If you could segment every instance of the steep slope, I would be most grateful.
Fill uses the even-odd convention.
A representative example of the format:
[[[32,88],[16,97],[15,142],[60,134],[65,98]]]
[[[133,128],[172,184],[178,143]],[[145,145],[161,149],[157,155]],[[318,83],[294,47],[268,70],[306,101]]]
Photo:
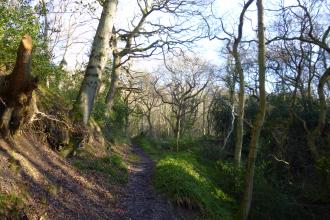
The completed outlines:
[[[124,175],[120,173],[107,171],[118,170],[115,163],[112,163],[112,156],[118,154],[109,148],[108,144],[103,141],[101,132],[96,129],[89,135],[88,142],[83,144],[75,153],[74,159],[68,159],[62,156],[63,149],[70,148],[72,144],[67,136],[75,135],[69,128],[74,128],[74,124],[67,118],[68,110],[67,106],[61,98],[41,88],[38,92],[38,107],[40,111],[34,121],[24,126],[20,133],[11,138],[0,139],[0,219],[122,219],[126,212],[116,205],[116,198],[121,196],[123,184],[115,181],[117,175]],[[93,162],[105,159],[106,169],[99,169]],[[83,169],[76,164],[90,164]],[[121,172],[126,172],[123,168]]]

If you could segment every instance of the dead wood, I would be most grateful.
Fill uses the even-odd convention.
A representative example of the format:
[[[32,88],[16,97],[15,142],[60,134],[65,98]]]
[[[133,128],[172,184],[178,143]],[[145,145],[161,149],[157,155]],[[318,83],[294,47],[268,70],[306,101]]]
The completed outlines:
[[[33,91],[37,88],[38,80],[37,78],[31,75],[32,56],[32,39],[28,34],[22,37],[20,45],[18,49],[16,63],[13,72],[10,74],[2,77],[0,81],[0,130],[3,136],[8,136],[9,134],[13,134],[17,132],[22,124],[27,123],[34,113],[35,100],[32,95]]]

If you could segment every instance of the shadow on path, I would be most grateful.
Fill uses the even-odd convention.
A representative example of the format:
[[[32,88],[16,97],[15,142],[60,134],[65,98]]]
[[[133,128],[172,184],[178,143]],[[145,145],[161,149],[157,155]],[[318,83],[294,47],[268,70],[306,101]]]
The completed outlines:
[[[153,187],[152,183],[152,179],[154,171],[154,162],[144,153],[142,149],[135,145],[132,145],[132,153],[137,155],[141,159],[130,163],[129,170],[130,174],[129,175],[128,188],[127,193],[128,197],[125,202],[128,208],[129,215],[131,220],[176,220],[180,219],[176,214],[174,210],[169,201],[165,198],[156,193]]]

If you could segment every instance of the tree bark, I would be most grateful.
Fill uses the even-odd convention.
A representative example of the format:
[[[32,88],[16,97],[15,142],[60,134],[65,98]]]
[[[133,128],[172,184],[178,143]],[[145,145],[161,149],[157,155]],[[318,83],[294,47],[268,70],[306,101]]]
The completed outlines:
[[[3,136],[8,136],[10,133],[13,134],[18,130],[23,122],[27,122],[32,116],[34,112],[34,101],[32,93],[37,87],[38,79],[31,76],[32,54],[32,39],[29,35],[25,35],[22,39],[17,53],[17,57],[15,66],[13,72],[9,75],[3,77],[0,81],[0,129]]]
[[[147,113],[146,117],[148,122],[148,125],[149,129],[148,127],[149,132],[148,132],[150,136],[154,138],[155,136],[153,126],[151,119],[151,110]]]
[[[244,185],[244,192],[239,212],[239,219],[244,220],[248,218],[249,211],[251,206],[253,189],[253,181],[255,168],[255,164],[257,153],[257,147],[259,142],[259,138],[260,134],[264,121],[266,109],[266,102],[265,79],[265,73],[266,69],[265,64],[265,47],[264,24],[264,17],[263,0],[257,0],[258,24],[258,36],[259,44],[258,46],[259,50],[258,54],[259,76],[259,91],[260,95],[259,100],[259,108],[253,125],[250,144],[249,145],[249,151],[247,168],[245,176]]]
[[[179,149],[180,133],[181,133],[180,131],[181,129],[181,119],[180,117],[176,119],[177,121],[176,120],[175,132],[176,146],[176,150],[178,153]]]
[[[83,123],[87,125],[94,103],[95,98],[99,87],[101,77],[108,59],[110,36],[111,38],[114,19],[117,10],[118,0],[106,0],[103,5],[103,10],[94,39],[88,65],[86,69],[84,78],[78,95],[76,101],[73,112],[82,118]]]
[[[319,98],[320,106],[320,112],[318,122],[318,124],[314,132],[316,133],[316,137],[319,137],[325,125],[327,111],[326,106],[326,101],[324,93],[324,87],[326,83],[330,78],[330,68],[327,68],[327,70],[325,72],[321,77],[318,86],[318,90],[317,88]]]
[[[236,128],[235,148],[234,159],[235,166],[239,168],[241,160],[241,155],[243,140],[243,136],[244,130],[243,132],[244,126],[243,128],[244,122],[244,117],[245,97],[245,93],[244,88],[245,90],[244,74],[241,65],[239,60],[236,64],[237,65],[236,70],[238,71],[239,75],[239,97],[237,117]]]
[[[319,152],[317,148],[316,143],[317,140],[320,136],[321,135],[325,125],[327,113],[326,105],[326,101],[324,93],[324,87],[325,83],[329,80],[330,76],[330,68],[327,68],[323,75],[321,77],[319,81],[317,90],[319,98],[320,107],[320,111],[317,125],[311,132],[307,130],[307,145],[311,153],[314,160],[316,160],[320,157]]]
[[[114,53],[113,59],[113,63],[111,75],[111,79],[110,86],[108,92],[106,96],[106,108],[105,117],[107,118],[109,117],[113,107],[114,99],[116,92],[120,74],[120,70],[121,56],[118,56],[120,55]]]
[[[243,33],[244,16],[246,11],[251,4],[252,4],[253,0],[249,0],[244,6],[242,11],[240,15],[240,20],[238,28],[238,35],[234,42],[233,47],[233,55],[235,62],[235,71],[237,75],[238,73],[239,79],[239,97],[238,106],[237,111],[238,109],[237,118],[235,144],[234,163],[236,167],[240,166],[242,146],[243,142],[243,132],[244,119],[245,97],[245,83],[244,74],[241,62],[240,55],[238,51],[238,47],[241,41]]]

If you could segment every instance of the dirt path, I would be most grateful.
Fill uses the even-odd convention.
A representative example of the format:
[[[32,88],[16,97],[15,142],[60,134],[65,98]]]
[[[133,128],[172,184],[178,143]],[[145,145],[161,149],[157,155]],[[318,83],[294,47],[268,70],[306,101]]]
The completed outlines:
[[[174,220],[179,219],[175,213],[170,203],[163,197],[156,193],[152,185],[152,179],[154,168],[154,162],[137,146],[132,146],[132,153],[137,155],[141,159],[137,161],[131,162],[129,169],[130,170],[127,194],[129,198],[126,198],[126,205],[128,209],[129,217],[132,220]]]
[[[24,136],[17,138],[16,142],[10,144],[4,141],[0,140],[0,167],[2,167],[0,174],[0,192],[6,193],[15,192],[22,194],[29,191],[27,198],[29,207],[24,211],[28,219],[80,220],[101,220],[105,219],[114,220],[177,220],[181,219],[177,213],[166,199],[155,192],[152,184],[152,180],[154,168],[154,162],[137,146],[127,149],[129,154],[133,155],[131,159],[127,158],[129,165],[129,179],[126,187],[118,186],[110,186],[108,182],[107,176],[96,172],[84,173],[78,170],[68,161],[60,156],[55,152],[39,143],[39,140],[28,136]],[[16,168],[15,174],[11,169]]]

